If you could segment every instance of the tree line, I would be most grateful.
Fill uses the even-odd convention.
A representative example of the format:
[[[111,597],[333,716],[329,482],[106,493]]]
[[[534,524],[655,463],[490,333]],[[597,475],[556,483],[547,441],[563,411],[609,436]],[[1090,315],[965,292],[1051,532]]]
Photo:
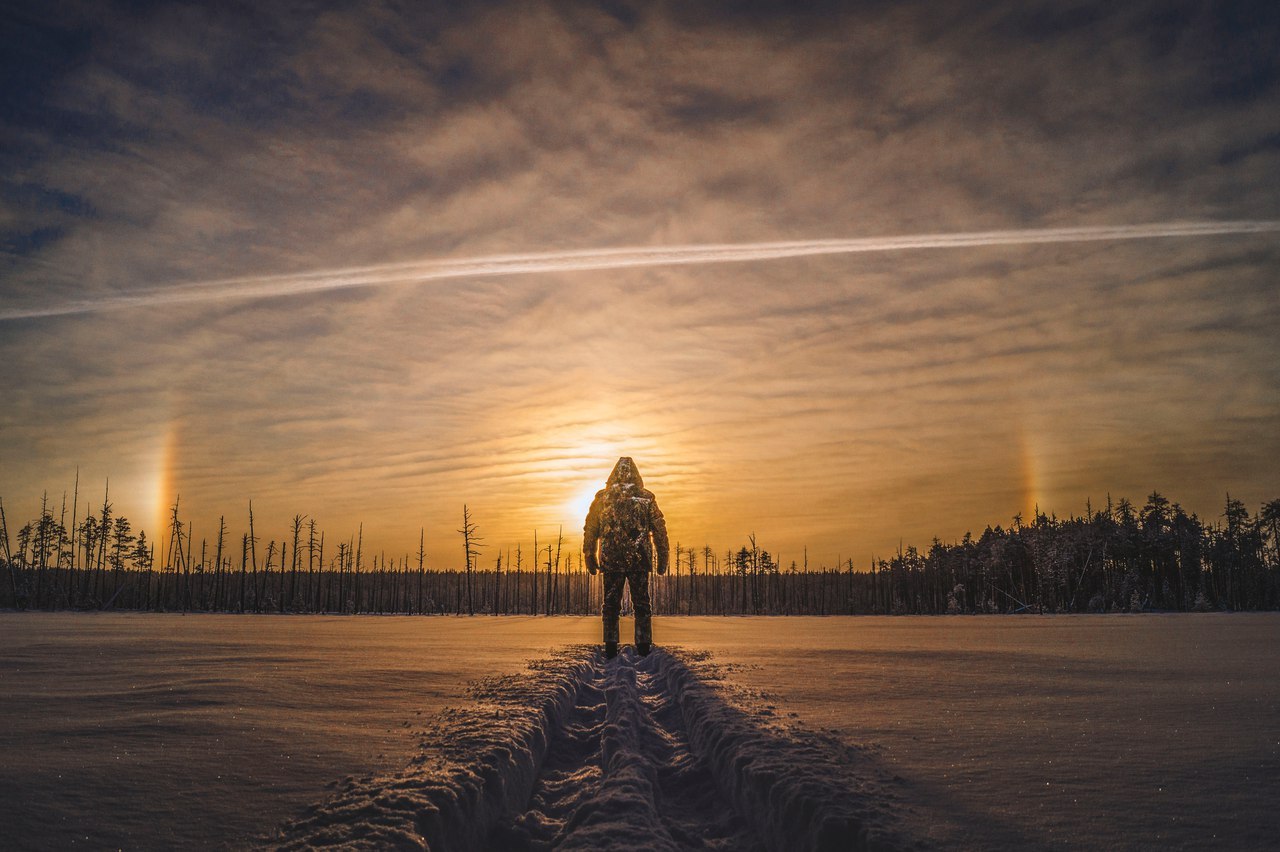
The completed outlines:
[[[936,539],[925,551],[913,546],[867,564],[809,565],[807,556],[786,566],[752,537],[735,551],[676,545],[668,575],[651,577],[651,595],[657,613],[701,615],[790,615],[1251,610],[1280,608],[1280,499],[1265,503],[1256,515],[1228,495],[1222,515],[1208,523],[1154,492],[1140,509],[1125,499],[1063,519],[1037,511],[1029,523],[1016,515],[1009,527],[995,526],[947,545]],[[558,530],[556,538],[489,552],[469,507],[463,506],[459,567],[441,568],[426,565],[424,529],[415,552],[390,556],[365,544],[362,525],[339,541],[327,536],[313,518],[295,514],[283,535],[263,543],[249,503],[248,529],[233,537],[222,517],[216,535],[197,541],[176,500],[158,544],[114,512],[108,495],[80,515],[78,487],[69,512],[65,497],[58,510],[44,497],[38,518],[22,525],[13,536],[0,500],[0,555],[6,580],[0,588],[0,607],[51,610],[131,610],[184,612],[582,615],[599,612],[601,590]]]

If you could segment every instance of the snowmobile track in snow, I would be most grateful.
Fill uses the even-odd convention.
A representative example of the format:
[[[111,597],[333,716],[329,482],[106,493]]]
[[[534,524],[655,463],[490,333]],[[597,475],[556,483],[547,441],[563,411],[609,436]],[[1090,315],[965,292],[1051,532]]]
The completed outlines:
[[[447,712],[425,736],[422,753],[395,775],[350,780],[330,800],[314,806],[264,845],[290,850],[323,847],[455,850],[854,850],[916,847],[895,830],[893,787],[862,753],[831,738],[779,723],[768,708],[741,708],[713,684],[721,671],[701,656],[656,650],[642,659],[628,648],[615,660],[605,660],[597,650],[580,646],[531,665],[532,672],[484,681],[474,689],[475,706]]]

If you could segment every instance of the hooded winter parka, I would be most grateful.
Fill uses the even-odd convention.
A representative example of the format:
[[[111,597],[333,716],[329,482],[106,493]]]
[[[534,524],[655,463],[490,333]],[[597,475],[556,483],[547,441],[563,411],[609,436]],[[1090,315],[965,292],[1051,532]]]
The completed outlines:
[[[643,481],[631,457],[620,457],[608,479],[605,488],[597,492],[588,513],[584,527],[583,554],[588,569],[592,574],[601,569],[606,573],[647,573],[655,568],[659,574],[666,574],[669,562],[669,542],[664,517],[653,493],[644,488]]]

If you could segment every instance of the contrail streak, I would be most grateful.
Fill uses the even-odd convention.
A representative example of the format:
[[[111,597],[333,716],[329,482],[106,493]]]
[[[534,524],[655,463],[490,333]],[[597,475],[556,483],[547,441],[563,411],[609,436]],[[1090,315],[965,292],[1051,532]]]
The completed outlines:
[[[191,282],[39,306],[0,308],[0,321],[202,301],[286,296],[341,289],[526,274],[704,264],[734,263],[811,256],[930,249],[949,249],[993,246],[1189,237],[1280,232],[1280,220],[1239,220],[1227,221],[1153,223],[1134,225],[1012,230],[840,239],[575,250],[373,265],[288,274],[243,277]]]

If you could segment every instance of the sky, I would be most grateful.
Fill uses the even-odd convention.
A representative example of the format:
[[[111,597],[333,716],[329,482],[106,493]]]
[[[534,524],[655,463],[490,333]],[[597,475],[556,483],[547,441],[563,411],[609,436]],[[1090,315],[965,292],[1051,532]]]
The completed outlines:
[[[17,2],[0,11],[0,493],[9,521],[36,517],[41,499],[103,498],[154,537],[175,498],[196,539],[246,527],[251,499],[260,538],[282,538],[296,513],[342,540],[362,526],[368,546],[395,557],[415,550],[424,527],[429,566],[457,565],[464,503],[488,545],[485,556],[563,532],[576,547],[586,506],[619,455],[632,455],[665,512],[673,541],[724,551],[756,538],[786,563],[856,563],[1041,511],[1067,515],[1124,495],[1140,505],[1153,489],[1212,520],[1229,492],[1253,508],[1280,495],[1280,336],[1280,6],[1269,2],[561,3]],[[1251,222],[1223,233],[1039,242],[1044,230]],[[750,246],[836,240],[880,249],[787,255]],[[1003,242],[937,246],[920,236],[1016,232]],[[693,263],[670,263],[686,246],[739,246]],[[581,262],[582,252],[617,250],[639,261],[625,266]]]

